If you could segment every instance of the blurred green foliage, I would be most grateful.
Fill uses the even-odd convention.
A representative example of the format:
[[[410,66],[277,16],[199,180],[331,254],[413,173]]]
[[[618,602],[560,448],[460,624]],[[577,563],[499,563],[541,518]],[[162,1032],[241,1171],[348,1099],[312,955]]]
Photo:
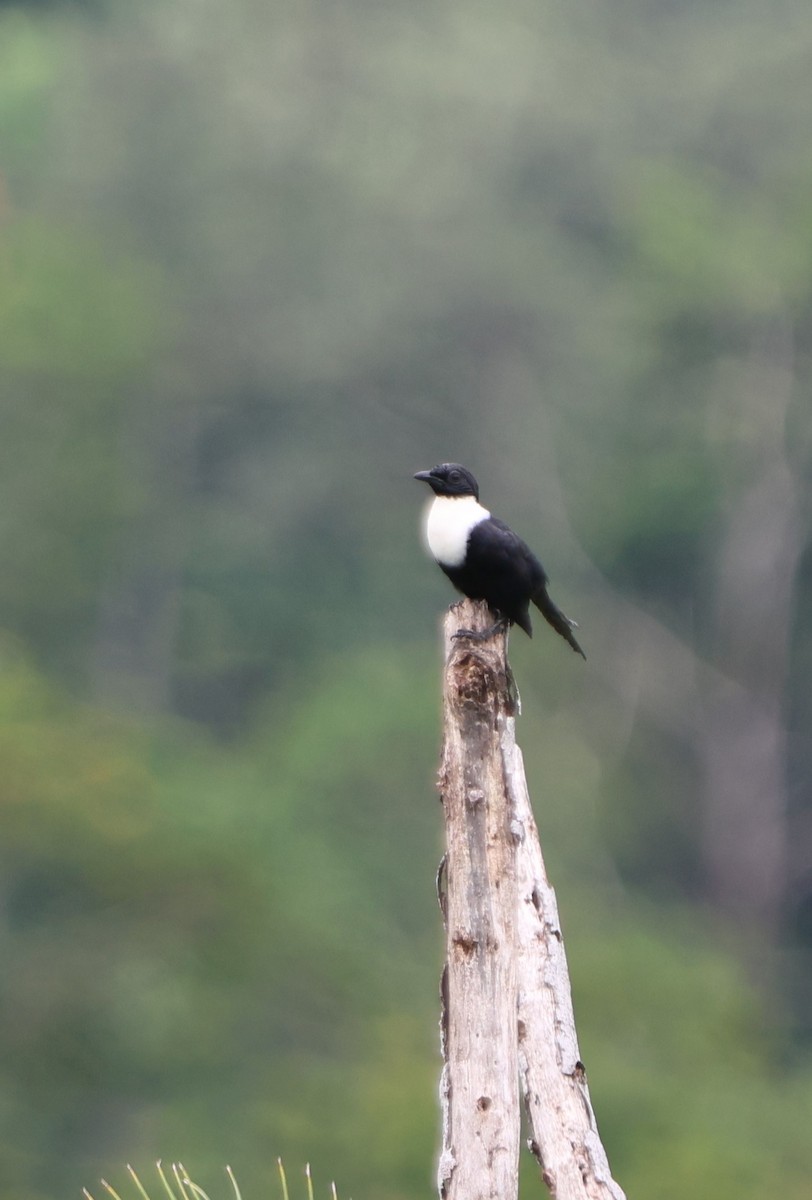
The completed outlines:
[[[565,609],[578,613],[589,662],[584,670],[543,631],[510,647],[526,710],[518,733],[567,938],[583,1055],[613,1170],[630,1197],[806,1197],[809,1187],[812,853],[809,806],[812,639],[808,501],[812,228],[808,6],[680,2],[400,6],[153,2],[63,4],[0,5],[0,945],[0,1198],[34,1200],[68,1195],[156,1159],[192,1161],[211,1195],[231,1161],[246,1196],[264,1194],[278,1154],[340,1184],[341,1195],[409,1200],[430,1188],[437,1129],[439,918],[432,892],[441,832],[433,779],[438,743],[436,614],[449,596],[419,547],[414,470],[451,457],[475,469],[487,500],[539,548]],[[707,752],[722,679],[774,719],[784,791],[763,798],[787,850],[772,911],[730,910],[713,879]],[[763,612],[764,577],[787,579]],[[741,513],[754,522],[751,547],[735,533]],[[528,1157],[525,1193],[542,1190]],[[730,612],[724,581],[743,579]],[[772,569],[763,545],[787,547]]]

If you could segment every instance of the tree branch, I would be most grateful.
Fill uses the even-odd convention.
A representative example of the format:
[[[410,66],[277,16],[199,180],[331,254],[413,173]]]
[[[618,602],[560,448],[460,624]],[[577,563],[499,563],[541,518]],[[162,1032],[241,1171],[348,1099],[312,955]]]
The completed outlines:
[[[507,788],[515,827],[520,837],[517,853],[518,923],[517,928],[518,1029],[520,1082],[532,1134],[530,1145],[552,1196],[560,1200],[625,1200],[624,1193],[611,1176],[607,1156],[599,1136],[577,1038],[569,976],[555,893],[547,878],[537,830],[528,795],[521,752],[515,741],[514,721],[510,722],[503,739]]]

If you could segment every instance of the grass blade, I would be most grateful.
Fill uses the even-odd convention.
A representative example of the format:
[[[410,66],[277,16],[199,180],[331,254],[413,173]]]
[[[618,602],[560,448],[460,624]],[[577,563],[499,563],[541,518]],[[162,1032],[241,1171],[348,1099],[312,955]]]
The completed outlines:
[[[241,1193],[235,1177],[231,1167],[227,1164],[226,1168],[226,1172],[233,1188],[235,1196],[235,1200],[242,1200]]]
[[[129,1164],[127,1164],[127,1170],[130,1176],[138,1190],[143,1200],[151,1200],[147,1193],[138,1176],[133,1167]]]
[[[169,1198],[169,1200],[177,1200],[177,1197],[167,1178],[162,1166],[161,1159],[156,1164],[157,1171]]]
[[[281,1181],[283,1200],[290,1200],[285,1172],[281,1157],[277,1159],[277,1166]]]

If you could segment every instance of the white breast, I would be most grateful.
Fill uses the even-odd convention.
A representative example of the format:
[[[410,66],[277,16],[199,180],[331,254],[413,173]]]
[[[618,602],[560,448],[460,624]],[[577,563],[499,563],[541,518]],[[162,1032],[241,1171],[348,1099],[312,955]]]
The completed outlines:
[[[425,528],[425,539],[428,550],[437,562],[448,567],[460,566],[464,560],[468,539],[471,531],[479,522],[489,517],[490,513],[473,496],[451,497],[436,496],[429,508]]]

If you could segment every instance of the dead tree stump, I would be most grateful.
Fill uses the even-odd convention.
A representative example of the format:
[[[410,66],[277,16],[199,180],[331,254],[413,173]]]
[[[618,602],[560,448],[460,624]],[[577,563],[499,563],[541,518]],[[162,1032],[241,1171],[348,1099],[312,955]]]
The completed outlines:
[[[439,783],[445,816],[446,850],[440,873],[440,890],[446,930],[446,958],[443,981],[441,1101],[444,1133],[437,1180],[442,1200],[517,1200],[522,1095],[531,1128],[530,1145],[555,1200],[626,1200],[612,1176],[598,1134],[577,1042],[567,967],[554,893],[547,879],[526,786],[521,753],[515,741],[514,696],[507,659],[507,637],[503,632],[485,641],[453,638],[460,628],[481,631],[493,622],[486,605],[465,600],[451,608],[445,620],[445,662],[443,696],[444,736]]]

